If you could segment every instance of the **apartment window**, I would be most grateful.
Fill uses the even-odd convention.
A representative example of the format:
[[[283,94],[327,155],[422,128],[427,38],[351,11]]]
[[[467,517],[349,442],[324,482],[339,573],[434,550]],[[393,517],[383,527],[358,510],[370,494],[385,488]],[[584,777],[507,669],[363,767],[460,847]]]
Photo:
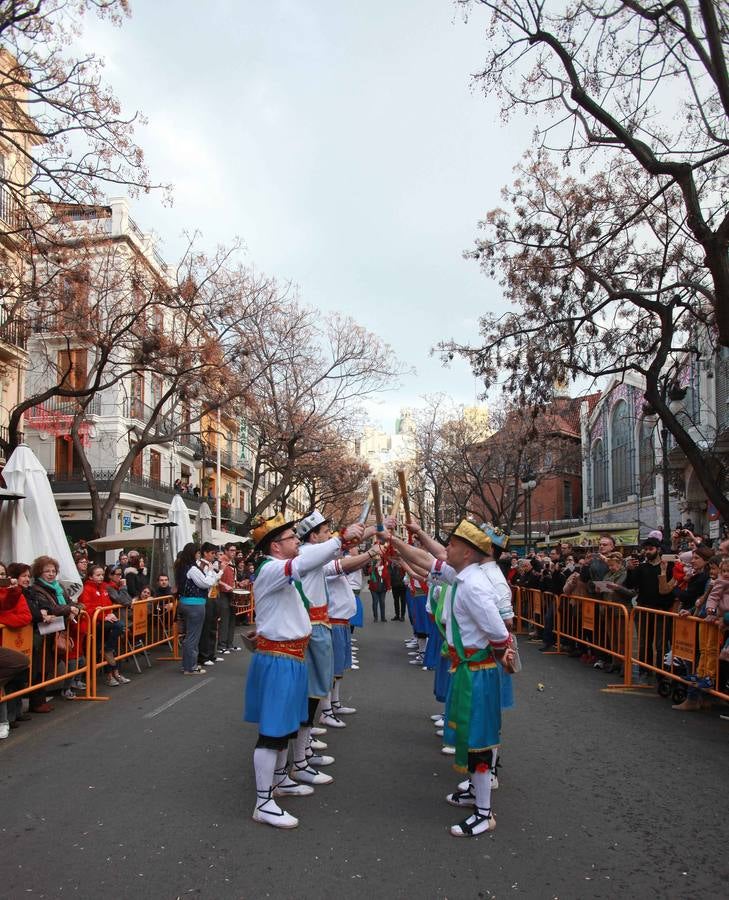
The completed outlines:
[[[628,406],[624,400],[620,400],[614,405],[611,428],[611,442],[613,503],[625,501],[633,489],[633,472],[632,457],[633,453],[632,440],[632,431]]]
[[[573,514],[573,503],[572,482],[566,479],[563,483],[563,516],[566,518],[572,518]]]
[[[141,479],[143,475],[143,453],[138,453],[135,457],[132,464],[131,469],[131,474],[133,477]]]
[[[144,375],[140,373],[136,373],[132,378],[132,395],[131,402],[130,417],[144,421],[144,400],[145,395],[144,382]]]
[[[55,447],[55,473],[57,478],[61,479],[71,477],[72,475],[81,473],[81,466],[72,441],[69,436],[60,436],[56,438]]]
[[[86,386],[88,366],[87,353],[86,349],[59,350],[57,361],[58,379],[61,387],[73,390],[83,390]]]
[[[152,450],[150,452],[150,480],[154,483],[160,483],[161,479],[161,455],[158,451]]]
[[[639,465],[640,491],[642,496],[649,496],[655,493],[655,449],[654,426],[652,422],[643,418],[640,424]]]
[[[594,442],[591,453],[592,474],[593,500],[594,507],[597,508],[607,501],[608,497],[607,484],[607,457],[603,440],[599,439]]]
[[[161,376],[153,375],[151,379],[151,404],[155,408],[162,398],[163,394],[163,382]]]

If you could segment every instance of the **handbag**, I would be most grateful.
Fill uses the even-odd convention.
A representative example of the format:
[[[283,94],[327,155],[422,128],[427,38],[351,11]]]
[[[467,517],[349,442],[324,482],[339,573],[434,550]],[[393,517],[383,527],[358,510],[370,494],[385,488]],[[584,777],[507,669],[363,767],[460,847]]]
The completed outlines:
[[[73,640],[66,631],[56,633],[55,642],[57,654],[65,655],[73,649],[75,645]]]

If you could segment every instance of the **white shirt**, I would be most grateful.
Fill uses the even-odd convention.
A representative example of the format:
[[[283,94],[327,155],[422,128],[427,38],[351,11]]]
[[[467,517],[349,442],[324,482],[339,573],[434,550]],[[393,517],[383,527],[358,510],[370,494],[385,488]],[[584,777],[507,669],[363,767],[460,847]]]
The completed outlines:
[[[358,569],[351,572],[347,573],[346,577],[349,584],[355,592],[361,591],[363,580],[362,569]]]
[[[311,635],[311,624],[308,613],[293,580],[301,581],[312,568],[320,569],[340,551],[340,541],[335,538],[321,544],[312,545],[306,555],[301,554],[290,561],[270,558],[260,566],[255,582],[256,631],[269,640],[281,641],[298,639]]]
[[[508,620],[514,618],[514,612],[512,604],[512,590],[497,561],[491,560],[479,566],[489,580],[497,595],[497,607],[503,620]]]
[[[327,606],[327,587],[323,568],[325,564],[337,555],[341,547],[341,541],[337,538],[331,538],[327,541],[319,544],[307,542],[300,546],[298,559],[305,560],[312,558],[318,558],[316,555],[321,547],[333,546],[335,552],[330,553],[322,563],[317,563],[312,566],[307,565],[307,569],[301,577],[302,588],[312,608]]]
[[[187,572],[187,579],[199,588],[208,589],[218,583],[222,574],[209,567],[207,573],[203,573],[197,565],[193,565]]]
[[[430,573],[441,578],[453,587],[447,591],[443,611],[443,620],[445,624],[447,641],[450,646],[454,646],[452,628],[452,609],[459,628],[464,648],[484,649],[489,644],[497,648],[506,644],[510,637],[497,608],[498,595],[479,565],[471,564],[458,573],[451,567],[437,560]]]
[[[340,560],[334,560],[324,567],[328,595],[329,617],[336,619],[349,619],[356,613],[356,602],[353,590],[346,573],[342,572],[340,565]]]

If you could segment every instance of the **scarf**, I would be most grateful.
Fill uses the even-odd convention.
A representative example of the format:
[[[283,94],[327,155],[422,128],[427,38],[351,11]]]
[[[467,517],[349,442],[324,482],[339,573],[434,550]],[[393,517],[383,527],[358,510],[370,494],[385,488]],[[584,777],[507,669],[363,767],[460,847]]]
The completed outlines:
[[[56,580],[49,582],[39,577],[37,582],[54,591],[57,597],[57,604],[63,606],[67,605],[67,601],[60,583]]]

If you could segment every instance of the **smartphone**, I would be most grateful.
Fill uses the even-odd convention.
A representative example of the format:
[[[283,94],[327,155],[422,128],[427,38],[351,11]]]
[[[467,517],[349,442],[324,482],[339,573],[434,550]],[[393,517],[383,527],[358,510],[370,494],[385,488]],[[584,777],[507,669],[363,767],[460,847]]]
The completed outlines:
[[[6,588],[12,585],[12,580],[8,577],[0,577],[0,588]]]

